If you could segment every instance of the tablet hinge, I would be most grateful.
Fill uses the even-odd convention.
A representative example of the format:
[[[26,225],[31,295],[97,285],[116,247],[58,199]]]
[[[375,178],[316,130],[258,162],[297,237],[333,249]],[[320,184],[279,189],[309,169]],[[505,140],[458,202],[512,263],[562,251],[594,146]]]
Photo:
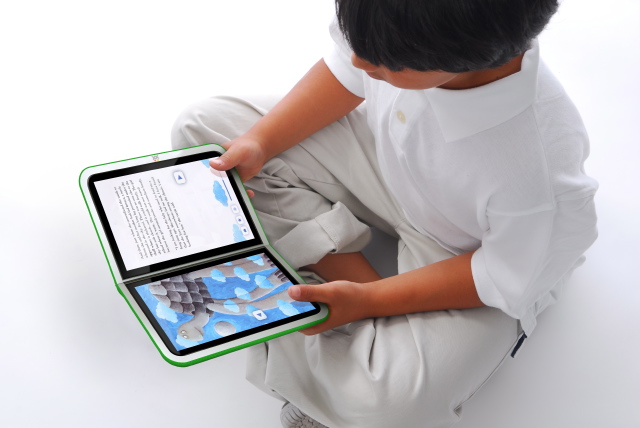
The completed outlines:
[[[161,270],[150,272],[143,275],[135,276],[122,281],[122,283],[126,285],[132,283],[142,281],[148,278],[164,275],[170,276],[171,273],[177,271],[191,268],[205,264],[213,264],[214,266],[217,260],[223,259],[246,253],[252,251],[256,251],[262,249],[266,251],[267,247],[263,244],[251,246],[212,257],[203,259]]]

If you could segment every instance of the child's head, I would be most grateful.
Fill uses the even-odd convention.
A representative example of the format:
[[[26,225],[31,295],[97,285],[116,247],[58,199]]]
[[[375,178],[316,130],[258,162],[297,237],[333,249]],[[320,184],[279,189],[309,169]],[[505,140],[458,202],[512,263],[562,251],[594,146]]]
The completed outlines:
[[[336,8],[340,27],[356,56],[376,66],[383,66],[392,71],[399,71],[408,69],[420,71],[439,71],[458,73],[496,68],[505,64],[528,49],[530,43],[543,29],[558,8],[558,0],[336,0]]]

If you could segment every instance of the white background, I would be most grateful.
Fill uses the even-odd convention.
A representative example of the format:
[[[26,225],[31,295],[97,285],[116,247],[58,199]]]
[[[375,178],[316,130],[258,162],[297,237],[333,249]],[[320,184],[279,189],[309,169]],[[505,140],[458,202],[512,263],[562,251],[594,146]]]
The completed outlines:
[[[0,427],[64,426],[69,427],[279,427],[279,402],[261,393],[244,380],[244,351],[189,368],[176,368],[163,361],[115,289],[78,187],[77,178],[83,167],[168,150],[171,122],[187,104],[214,94],[278,94],[286,92],[322,54],[328,45],[327,25],[333,10],[332,0],[216,1],[135,1],[86,2],[61,0],[0,2],[0,135],[3,153],[0,168]],[[577,271],[562,301],[542,315],[535,335],[527,341],[518,359],[510,360],[467,405],[459,428],[640,427],[640,274],[640,183],[638,129],[640,98],[638,46],[640,41],[640,3],[635,0],[566,0],[541,39],[541,54],[563,83],[582,113],[593,144],[586,170],[602,184],[597,199],[601,237],[588,253],[587,264]]]

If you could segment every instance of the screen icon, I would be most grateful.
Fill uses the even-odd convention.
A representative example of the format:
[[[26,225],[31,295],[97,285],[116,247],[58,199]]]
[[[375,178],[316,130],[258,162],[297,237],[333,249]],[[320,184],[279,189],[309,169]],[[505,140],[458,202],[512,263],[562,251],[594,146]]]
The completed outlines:
[[[250,233],[248,228],[245,226],[244,226],[240,228],[242,233],[245,235],[248,235]]]
[[[261,310],[257,310],[253,312],[252,311],[252,316],[254,316],[257,320],[261,321],[266,319],[267,317],[267,315]]]
[[[174,173],[173,171],[174,178],[177,184],[185,184],[186,182],[186,178],[183,172],[181,171],[175,171]]]

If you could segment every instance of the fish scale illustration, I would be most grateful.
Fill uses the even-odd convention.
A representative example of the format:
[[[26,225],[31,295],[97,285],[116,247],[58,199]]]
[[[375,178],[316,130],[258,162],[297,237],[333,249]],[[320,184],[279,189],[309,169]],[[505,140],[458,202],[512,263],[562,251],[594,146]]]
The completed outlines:
[[[215,302],[211,297],[206,285],[201,278],[192,279],[185,275],[180,275],[155,283],[149,284],[149,290],[159,301],[176,312],[194,315],[199,312],[206,312],[209,316],[213,315],[213,311],[207,308],[207,304]]]
[[[163,304],[176,312],[193,315],[192,319],[178,327],[179,336],[187,340],[198,341],[204,338],[204,327],[216,312],[232,315],[243,315],[256,309],[265,310],[279,307],[279,301],[292,302],[285,289],[280,292],[267,296],[271,292],[289,281],[276,265],[268,259],[262,258],[262,264],[248,258],[244,258],[230,263],[218,265],[211,268],[198,270],[186,275],[180,275],[149,284],[148,288],[152,295]],[[259,286],[252,290],[232,298],[222,299],[212,298],[202,277],[208,277],[213,271],[217,271],[226,278],[238,276],[238,272],[246,274],[261,272],[273,268],[277,269],[266,279],[270,286],[266,287]]]

